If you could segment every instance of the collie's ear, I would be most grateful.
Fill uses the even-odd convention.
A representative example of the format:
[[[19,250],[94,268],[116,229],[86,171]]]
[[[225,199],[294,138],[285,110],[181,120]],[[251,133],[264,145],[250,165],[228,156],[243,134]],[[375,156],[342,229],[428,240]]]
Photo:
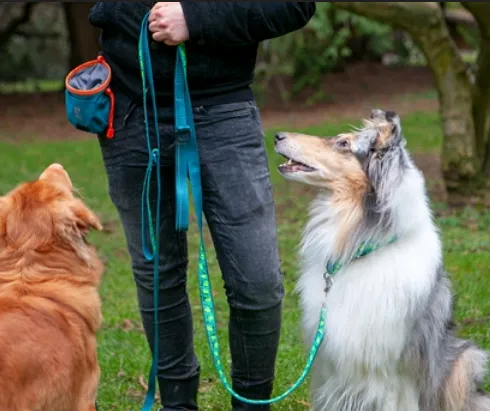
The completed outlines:
[[[392,111],[383,111],[378,109],[371,112],[371,119],[377,123],[378,123],[378,134],[376,142],[376,149],[382,149],[391,145],[399,145],[403,140],[400,118],[398,114]]]

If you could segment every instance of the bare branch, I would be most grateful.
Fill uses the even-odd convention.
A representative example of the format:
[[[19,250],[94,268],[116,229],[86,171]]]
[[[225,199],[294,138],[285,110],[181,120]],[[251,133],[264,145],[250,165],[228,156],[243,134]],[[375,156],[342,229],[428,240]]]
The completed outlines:
[[[441,9],[436,2],[331,2],[336,6],[345,10],[371,18],[381,22],[396,26],[410,33],[419,29],[423,29],[431,25],[439,23],[443,18]]]
[[[20,26],[28,22],[30,19],[33,9],[37,2],[29,2],[24,4],[21,16],[12,20],[8,25],[5,30],[0,33],[0,49],[4,46],[16,32]]]
[[[444,15],[447,21],[450,23],[462,25],[472,28],[477,28],[477,22],[472,14],[465,10],[461,9],[444,9]]]

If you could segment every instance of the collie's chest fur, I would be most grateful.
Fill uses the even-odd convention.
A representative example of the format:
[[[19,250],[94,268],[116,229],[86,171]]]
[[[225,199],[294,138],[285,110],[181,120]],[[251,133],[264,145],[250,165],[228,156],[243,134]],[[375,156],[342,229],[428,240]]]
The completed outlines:
[[[403,355],[416,319],[421,315],[436,281],[437,269],[442,259],[438,235],[431,221],[427,219],[427,224],[422,225],[397,241],[347,265],[335,275],[332,288],[326,293],[324,275],[327,258],[314,244],[333,236],[328,225],[307,231],[303,246],[303,269],[298,283],[303,313],[303,327],[309,344],[316,330],[319,311],[324,304],[327,308],[326,337],[318,355],[313,383],[314,395],[320,405],[315,409],[337,411],[349,410],[371,411],[371,403],[385,404],[375,410],[394,410],[401,401],[406,403],[409,410],[417,411],[416,372]],[[353,402],[361,399],[367,404],[354,407]],[[408,397],[402,401],[401,396]]]

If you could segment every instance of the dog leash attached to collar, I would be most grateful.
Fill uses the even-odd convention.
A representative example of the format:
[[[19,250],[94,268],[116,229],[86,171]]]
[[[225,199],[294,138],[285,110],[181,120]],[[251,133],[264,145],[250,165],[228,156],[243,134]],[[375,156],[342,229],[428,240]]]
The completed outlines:
[[[230,395],[245,403],[256,405],[264,405],[278,402],[286,398],[302,384],[312,368],[315,358],[324,338],[326,329],[326,306],[322,307],[316,333],[303,371],[297,381],[281,395],[270,399],[258,400],[245,398],[234,391],[227,379],[222,362],[217,330],[215,308],[204,242],[203,225],[203,203],[199,154],[191,101],[187,79],[186,54],[185,45],[181,44],[177,48],[174,83],[176,154],[176,230],[187,231],[189,222],[189,199],[187,179],[190,180],[197,223],[200,236],[200,244],[198,264],[198,280],[201,304],[208,344],[216,370],[221,382]],[[158,356],[159,256],[159,240],[161,188],[160,171],[160,138],[158,124],[158,113],[151,64],[151,55],[148,40],[148,13],[143,20],[139,44],[139,59],[142,78],[146,137],[149,155],[149,161],[142,194],[142,244],[144,254],[148,261],[153,261],[154,313],[154,329],[155,335],[152,364],[149,375],[148,389],[142,411],[150,411],[155,403]],[[153,149],[150,136],[147,103],[148,89],[152,103],[157,147]],[[150,199],[150,185],[154,168],[156,168],[157,196],[155,220],[153,216]],[[150,236],[150,249],[147,245],[147,236]]]

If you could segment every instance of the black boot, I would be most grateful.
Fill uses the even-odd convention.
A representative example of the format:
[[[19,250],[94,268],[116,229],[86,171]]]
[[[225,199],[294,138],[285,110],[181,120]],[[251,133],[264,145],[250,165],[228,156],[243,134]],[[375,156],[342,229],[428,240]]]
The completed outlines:
[[[159,380],[160,394],[163,407],[160,411],[198,411],[197,397],[199,385],[199,374],[195,375],[186,380],[173,381],[171,380]]]

